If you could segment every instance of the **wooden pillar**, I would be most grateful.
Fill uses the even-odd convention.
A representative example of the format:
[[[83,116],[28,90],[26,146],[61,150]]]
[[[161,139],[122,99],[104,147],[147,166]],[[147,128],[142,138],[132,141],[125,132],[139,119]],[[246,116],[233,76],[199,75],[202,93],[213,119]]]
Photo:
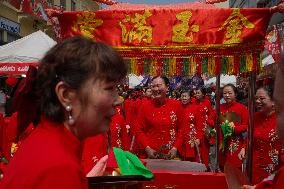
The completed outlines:
[[[248,135],[248,139],[247,158],[247,175],[250,182],[252,181],[252,163],[253,155],[252,151],[253,143],[253,138],[254,120],[254,116],[253,118],[254,112],[254,108],[255,106],[254,99],[256,84],[256,74],[254,71],[250,73],[249,78],[249,85],[248,104],[249,118]]]
[[[219,148],[220,134],[221,130],[220,129],[220,101],[221,97],[220,80],[220,75],[219,73],[216,77],[216,96],[215,100],[216,106],[216,118],[215,122],[216,128],[216,160],[216,171],[219,172],[219,159],[220,161],[219,154]]]

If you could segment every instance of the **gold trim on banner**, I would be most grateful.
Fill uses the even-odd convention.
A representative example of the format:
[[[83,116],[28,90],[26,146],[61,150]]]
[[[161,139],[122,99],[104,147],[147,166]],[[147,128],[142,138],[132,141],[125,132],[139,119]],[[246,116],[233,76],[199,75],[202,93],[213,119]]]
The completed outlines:
[[[243,44],[238,43],[234,44],[216,44],[200,45],[196,44],[188,45],[184,45],[168,46],[164,45],[158,46],[119,46],[121,47],[114,46],[115,49],[119,51],[134,50],[157,50],[174,49],[190,49],[199,50],[201,49],[206,50],[210,48],[216,48],[220,49],[224,48],[224,49],[236,47],[238,48],[243,47],[252,47],[256,48],[257,46],[265,44],[261,41],[259,42]]]

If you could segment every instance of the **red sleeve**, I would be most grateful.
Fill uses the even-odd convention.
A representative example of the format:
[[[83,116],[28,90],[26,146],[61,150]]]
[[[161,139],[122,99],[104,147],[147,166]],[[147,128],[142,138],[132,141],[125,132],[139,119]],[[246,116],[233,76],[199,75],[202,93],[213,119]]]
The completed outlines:
[[[206,96],[205,100],[205,104],[208,109],[209,112],[212,112],[213,111],[211,103],[208,96],[207,98]]]
[[[257,184],[255,188],[256,189],[272,189],[272,181],[270,180],[266,180],[268,181],[263,181]]]
[[[11,117],[6,117],[4,118],[3,127],[3,136],[4,134],[3,140],[1,137],[2,143],[2,148],[4,156],[8,160],[10,160],[11,156],[11,146],[13,142],[16,142],[17,138],[17,113],[13,113]]]
[[[126,123],[124,119],[122,117],[121,124],[121,133],[122,131],[121,136],[123,150],[129,151],[130,147],[130,140],[127,132]]]
[[[2,155],[3,151],[4,137],[5,137],[4,132],[4,121],[3,114],[0,114],[0,155]]]
[[[208,97],[205,99],[206,106],[208,110],[208,114],[207,123],[210,127],[214,127],[215,122],[214,115],[214,114],[211,103]]]
[[[67,164],[65,165],[58,165],[57,167],[53,167],[44,174],[39,176],[40,177],[36,180],[39,182],[35,183],[35,188],[46,189],[61,189],[65,188],[72,189],[87,189],[87,180],[85,176],[81,171],[79,167],[75,167],[71,165]]]
[[[146,105],[144,104],[143,103],[141,107],[137,117],[137,121],[135,123],[135,131],[134,131],[137,137],[138,143],[141,144],[144,149],[148,146],[149,146],[148,139],[144,132],[146,128],[146,122],[145,124],[146,119],[146,115],[145,114],[147,110]]]
[[[215,122],[217,114],[216,115],[216,111],[214,108],[214,111],[213,109],[209,115],[208,120],[208,125],[211,127],[215,128]]]
[[[246,107],[240,104],[239,105],[239,109],[240,107],[239,113],[241,117],[241,124],[234,127],[234,132],[237,134],[243,133],[243,132],[247,131],[248,125],[248,111]]]
[[[82,162],[82,166],[85,173],[87,174],[93,167],[100,158],[107,154],[107,137],[106,133],[105,133],[86,138],[83,143]]]
[[[204,138],[204,134],[203,127],[204,129],[204,124],[206,121],[206,109],[208,110],[205,104],[199,104],[195,106],[194,106],[192,110],[191,111],[194,116],[195,124],[195,135],[196,139],[200,139],[200,140]]]
[[[184,118],[182,120],[182,128],[183,136],[182,145],[185,142],[190,141],[196,138],[196,123],[194,115],[194,108],[193,110],[191,106],[191,109],[187,109],[184,114]]]
[[[182,144],[183,143],[186,132],[185,129],[186,131],[186,125],[183,124],[183,120],[184,118],[183,113],[184,115],[183,110],[181,105],[182,104],[178,102],[176,105],[177,109],[177,116],[178,120],[177,125],[177,131],[176,140],[173,146],[176,148],[179,148]]]
[[[131,125],[131,121],[132,117],[130,109],[131,109],[130,106],[131,102],[130,99],[126,99],[124,102],[124,109],[126,121],[126,123]]]
[[[279,169],[275,176],[273,180],[273,187],[271,188],[276,189],[283,189],[284,183],[284,167],[280,168],[282,169]]]
[[[215,120],[216,114],[215,116],[215,111],[211,110],[211,112],[209,112],[207,123],[210,127],[214,128],[215,126]]]

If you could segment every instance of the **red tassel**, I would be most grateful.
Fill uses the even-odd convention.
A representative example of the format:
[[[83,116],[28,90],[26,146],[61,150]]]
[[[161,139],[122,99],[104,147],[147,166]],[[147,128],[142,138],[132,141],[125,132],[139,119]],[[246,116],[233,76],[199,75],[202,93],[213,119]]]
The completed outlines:
[[[234,55],[234,73],[236,76],[239,72],[240,68],[240,56],[236,55],[235,57]]]
[[[176,71],[177,76],[178,75],[182,75],[182,70],[183,62],[183,58],[177,58],[176,61],[177,68]]]
[[[162,58],[158,58],[157,61],[157,75],[162,75],[163,59]]]
[[[201,74],[201,57],[195,57],[194,59],[196,64],[196,68],[197,74]]]
[[[219,75],[221,71],[221,57],[217,56],[216,58],[215,56],[215,65],[216,63],[215,74],[218,75]]]

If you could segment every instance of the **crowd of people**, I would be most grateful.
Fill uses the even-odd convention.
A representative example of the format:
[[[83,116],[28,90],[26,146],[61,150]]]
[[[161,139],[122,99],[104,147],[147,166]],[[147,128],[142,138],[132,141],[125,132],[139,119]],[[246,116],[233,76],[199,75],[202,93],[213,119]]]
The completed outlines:
[[[102,174],[111,148],[116,147],[132,152],[141,158],[158,159],[177,159],[202,163],[208,167],[208,171],[214,171],[209,167],[210,155],[210,147],[216,145],[216,127],[221,127],[219,152],[220,156],[220,169],[223,170],[225,163],[228,162],[241,170],[246,158],[248,119],[249,112],[244,104],[237,102],[237,88],[232,84],[226,84],[222,89],[223,102],[220,106],[220,112],[222,117],[220,125],[215,124],[217,113],[212,106],[212,99],[203,87],[182,91],[170,99],[169,94],[169,79],[164,76],[155,76],[143,91],[132,91],[131,95],[121,87],[117,87],[121,80],[126,76],[127,68],[121,57],[110,46],[81,37],[75,37],[58,44],[49,51],[42,60],[38,69],[30,68],[26,79],[22,80],[15,95],[16,104],[15,108],[16,112],[10,117],[1,116],[1,129],[5,136],[1,142],[1,158],[9,161],[8,166],[0,166],[4,176],[0,183],[1,188],[87,188],[86,176],[96,176]],[[257,111],[254,115],[253,148],[253,186],[244,186],[244,188],[253,188],[276,187],[284,186],[281,180],[283,173],[281,166],[284,121],[283,110],[284,106],[282,96],[284,92],[281,84],[284,80],[284,63],[282,63],[276,77],[274,97],[272,91],[260,86],[255,95],[255,99]],[[280,170],[273,179],[276,170]]]

